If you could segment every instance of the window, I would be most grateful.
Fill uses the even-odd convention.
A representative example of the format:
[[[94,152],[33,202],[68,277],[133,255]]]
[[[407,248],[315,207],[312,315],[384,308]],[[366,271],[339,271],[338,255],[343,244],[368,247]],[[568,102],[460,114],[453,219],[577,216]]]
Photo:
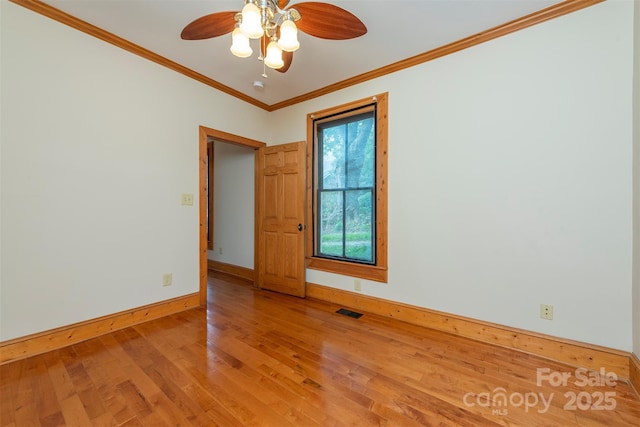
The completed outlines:
[[[387,191],[387,93],[308,115],[308,154],[307,175],[310,179],[307,209],[312,224],[307,229],[307,267],[379,281],[387,281]]]
[[[375,106],[367,106],[358,114],[339,119],[329,118],[315,121],[315,131],[317,151],[317,178],[315,196],[317,211],[314,233],[315,241],[315,255],[320,257],[375,264],[375,119]]]

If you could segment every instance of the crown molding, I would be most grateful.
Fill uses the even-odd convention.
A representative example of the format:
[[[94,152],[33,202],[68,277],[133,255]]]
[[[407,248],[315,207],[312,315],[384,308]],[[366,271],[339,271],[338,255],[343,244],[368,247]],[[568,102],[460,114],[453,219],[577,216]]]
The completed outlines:
[[[567,0],[533,13],[487,30],[451,43],[426,52],[350,78],[322,88],[269,106],[268,110],[273,111],[312,99],[361,83],[409,68],[480,44],[532,26],[582,9],[606,0]]]
[[[87,22],[73,16],[39,0],[9,0],[9,1],[80,31],[104,41],[122,49],[175,71],[204,84],[262,109],[268,110],[269,106],[262,102],[245,94],[173,61],[145,48]]]
[[[606,0],[566,0],[517,19],[435,49],[341,81],[296,97],[284,101],[269,105],[149,50],[107,31],[55,8],[39,0],[8,0],[14,3],[90,35],[175,71],[211,87],[269,112],[275,111],[337,91],[445,56],[532,26],[582,9]]]

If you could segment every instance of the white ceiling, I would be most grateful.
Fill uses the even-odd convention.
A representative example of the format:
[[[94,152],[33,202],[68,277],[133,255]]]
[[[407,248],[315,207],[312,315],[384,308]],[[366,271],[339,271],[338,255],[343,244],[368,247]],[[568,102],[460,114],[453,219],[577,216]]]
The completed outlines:
[[[296,52],[290,69],[284,74],[267,69],[267,79],[262,78],[263,67],[256,54],[259,49],[255,45],[253,56],[245,59],[237,58],[230,53],[230,35],[200,41],[185,41],[180,38],[181,30],[196,18],[216,12],[241,10],[243,0],[42,0],[50,5],[154,52],[268,105],[272,105],[320,89],[361,74],[431,50],[521,17],[560,2],[556,0],[332,0],[328,1],[358,16],[368,29],[367,34],[357,39],[338,41],[318,39],[299,32],[300,49]],[[255,80],[262,80],[265,88],[259,91],[252,85]],[[294,7],[300,0],[292,0],[288,7]]]

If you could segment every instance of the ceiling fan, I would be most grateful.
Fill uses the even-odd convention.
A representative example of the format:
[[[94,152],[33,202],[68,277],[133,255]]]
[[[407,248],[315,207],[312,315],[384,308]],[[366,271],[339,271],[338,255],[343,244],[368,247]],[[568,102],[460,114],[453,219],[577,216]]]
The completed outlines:
[[[337,6],[322,2],[302,2],[288,8],[289,0],[245,0],[245,4],[241,12],[233,11],[219,12],[203,16],[190,23],[182,30],[181,38],[185,40],[201,40],[232,33],[231,53],[239,57],[247,57],[252,55],[249,39],[260,39],[260,59],[269,67],[283,73],[287,71],[291,64],[294,52],[300,46],[297,37],[298,29],[314,37],[332,40],[344,40],[359,37],[367,33],[367,28],[355,15]]]

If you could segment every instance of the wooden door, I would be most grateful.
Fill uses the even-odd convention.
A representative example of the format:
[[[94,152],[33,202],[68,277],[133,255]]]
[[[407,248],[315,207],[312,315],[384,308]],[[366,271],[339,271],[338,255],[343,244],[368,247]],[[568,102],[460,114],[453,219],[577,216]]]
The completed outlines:
[[[256,153],[257,182],[256,187],[257,201],[256,205],[257,221],[257,286],[263,288],[301,297],[305,297],[305,256],[304,252],[305,222],[305,153],[304,142],[286,144],[261,148]]]

